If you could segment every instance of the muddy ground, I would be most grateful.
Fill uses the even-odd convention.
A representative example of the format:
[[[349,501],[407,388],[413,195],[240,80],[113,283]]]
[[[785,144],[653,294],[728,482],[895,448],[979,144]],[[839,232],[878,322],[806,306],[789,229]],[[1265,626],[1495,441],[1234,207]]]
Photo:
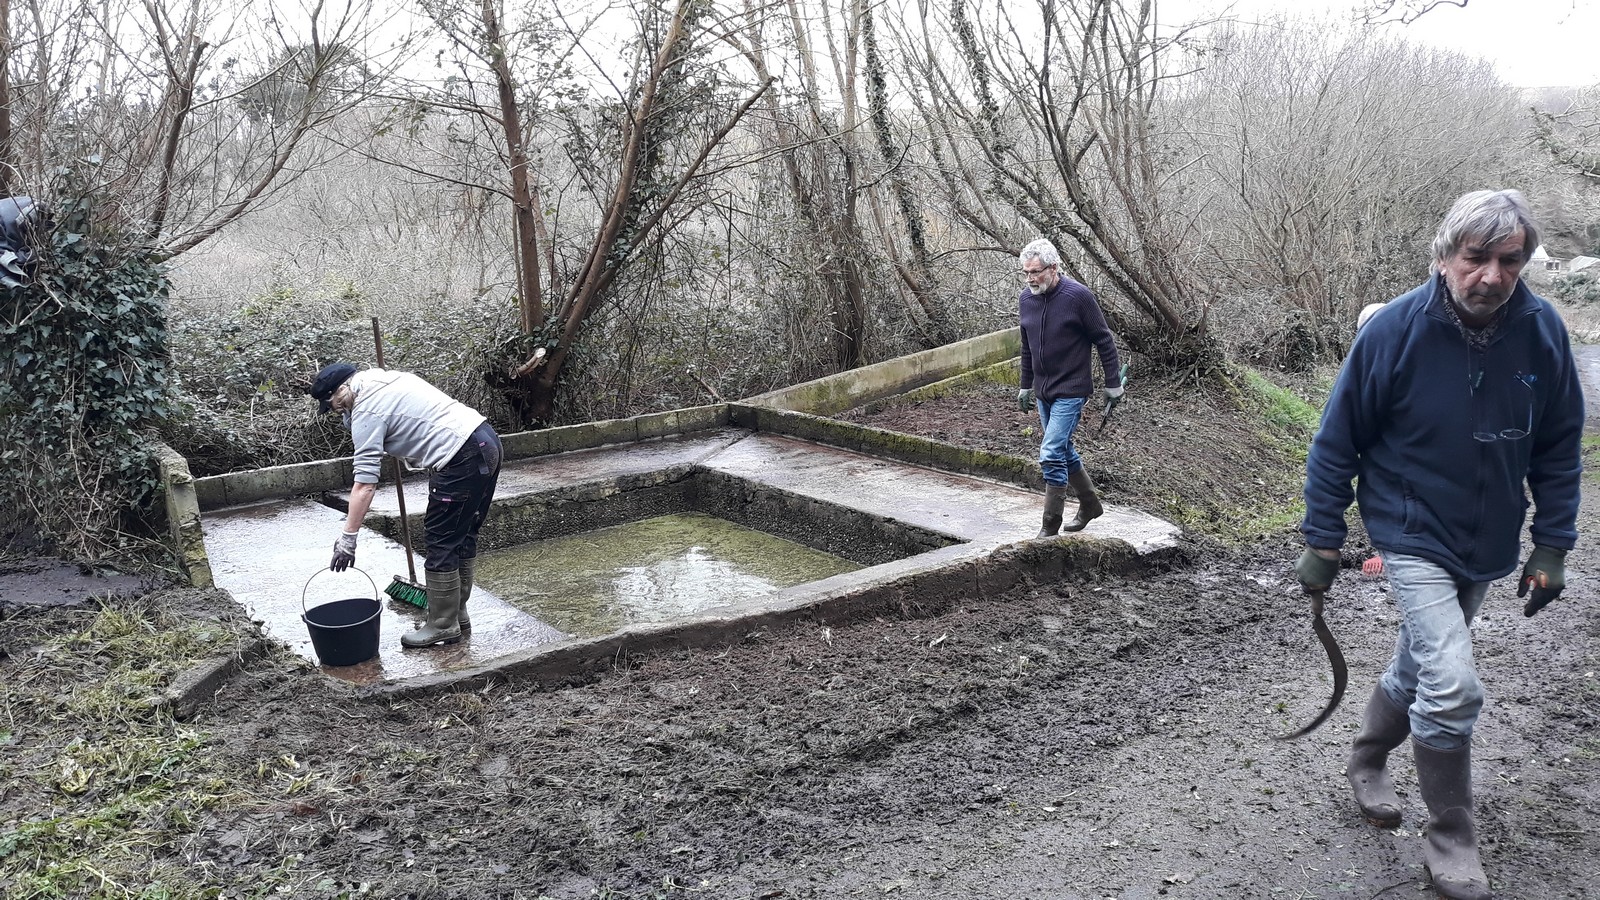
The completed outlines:
[[[8,686],[0,742],[6,748],[0,806],[0,894],[40,897],[41,828],[162,786],[167,792],[113,820],[142,839],[119,851],[80,828],[53,853],[82,861],[56,880],[119,897],[84,866],[143,896],[442,897],[1431,898],[1421,861],[1422,809],[1408,755],[1397,757],[1397,779],[1409,808],[1402,828],[1384,832],[1361,821],[1342,778],[1343,755],[1397,628],[1384,584],[1348,567],[1329,596],[1329,621],[1350,662],[1351,692],[1327,726],[1296,744],[1271,740],[1316,713],[1331,689],[1327,668],[1290,575],[1295,535],[1281,524],[1240,550],[1200,534],[1169,570],[1120,581],[1092,573],[900,618],[808,623],[752,634],[733,647],[621,659],[613,672],[562,687],[500,684],[476,693],[385,703],[357,702],[284,650],[253,660],[188,721],[174,722],[158,706],[105,717],[86,730],[71,698],[108,671],[103,614],[92,607],[8,610],[0,627],[0,663]],[[1509,583],[1494,586],[1477,629],[1478,662],[1489,692],[1474,752],[1485,866],[1501,898],[1575,898],[1600,896],[1600,611],[1592,540],[1571,554],[1567,594],[1535,619],[1524,619]],[[1177,384],[1136,387],[1104,438],[1085,433],[1082,450],[1111,500],[1159,507],[1188,497],[1200,520],[1255,515],[1294,496],[1293,456],[1219,399]],[[1031,457],[1036,440],[1010,389],[991,386],[851,419]],[[143,630],[180,629],[200,620],[244,646],[225,594],[167,589],[126,604]],[[126,732],[186,742],[162,762],[69,776],[63,761]],[[1586,493],[1579,530],[1595,535],[1600,499]]]

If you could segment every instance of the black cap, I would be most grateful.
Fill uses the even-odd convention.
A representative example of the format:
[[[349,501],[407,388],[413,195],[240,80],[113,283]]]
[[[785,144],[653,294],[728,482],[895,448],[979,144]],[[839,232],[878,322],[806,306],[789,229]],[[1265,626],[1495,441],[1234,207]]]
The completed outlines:
[[[331,397],[344,383],[358,371],[355,365],[345,362],[335,362],[324,367],[317,375],[308,392],[313,398],[319,401],[319,412],[325,414],[331,411]]]

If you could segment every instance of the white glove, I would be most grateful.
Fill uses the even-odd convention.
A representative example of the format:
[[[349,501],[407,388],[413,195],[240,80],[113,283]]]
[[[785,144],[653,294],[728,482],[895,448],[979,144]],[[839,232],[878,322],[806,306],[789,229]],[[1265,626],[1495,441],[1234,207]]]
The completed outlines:
[[[1108,387],[1104,388],[1104,397],[1107,401],[1120,399],[1126,390],[1121,386],[1116,387]]]
[[[1025,412],[1033,410],[1036,404],[1036,395],[1034,389],[1021,389],[1018,394],[1017,401],[1019,410]]]

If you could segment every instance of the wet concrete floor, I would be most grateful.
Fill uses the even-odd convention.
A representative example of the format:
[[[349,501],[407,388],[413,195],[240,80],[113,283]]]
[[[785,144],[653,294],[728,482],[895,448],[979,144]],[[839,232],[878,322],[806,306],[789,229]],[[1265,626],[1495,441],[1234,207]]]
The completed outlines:
[[[457,644],[420,650],[403,649],[398,637],[424,622],[425,611],[390,598],[385,592],[395,578],[411,579],[402,545],[365,528],[358,540],[356,567],[339,574],[328,570],[333,542],[342,530],[344,514],[313,499],[298,498],[205,512],[202,523],[215,583],[230,592],[274,639],[280,640],[314,663],[318,663],[308,627],[301,617],[304,607],[354,597],[377,597],[380,601],[379,656],[364,663],[345,667],[321,667],[331,676],[358,683],[386,681],[481,663],[517,650],[567,639],[567,635],[499,599],[487,590],[474,590],[468,608],[474,628],[471,637]],[[417,584],[424,580],[421,557],[415,559]]]
[[[503,470],[496,496],[501,501],[579,484],[602,482],[682,465],[696,465],[790,493],[949,535],[962,542],[936,551],[787,588],[761,600],[761,609],[775,604],[804,604],[809,596],[986,554],[999,546],[1030,537],[1038,530],[1042,494],[1028,489],[906,464],[781,436],[728,428],[692,435],[511,461]],[[344,514],[312,498],[300,498],[207,512],[202,518],[214,579],[243,603],[271,635],[315,661],[308,630],[301,618],[302,605],[377,592],[383,603],[379,657],[359,666],[323,669],[332,676],[362,684],[394,681],[487,664],[506,655],[577,639],[479,587],[469,604],[474,628],[470,638],[448,647],[403,651],[398,635],[421,621],[424,612],[388,599],[381,593],[395,575],[406,576],[405,555],[398,544],[369,529],[363,529],[356,564],[373,578],[325,572]],[[1096,536],[1123,538],[1142,554],[1171,547],[1179,533],[1174,525],[1136,510],[1110,506],[1088,531]],[[416,516],[426,505],[426,477],[406,481],[407,510]],[[373,505],[373,515],[395,515],[399,511],[392,485],[383,485]],[[721,608],[724,613],[738,611],[738,603]]]

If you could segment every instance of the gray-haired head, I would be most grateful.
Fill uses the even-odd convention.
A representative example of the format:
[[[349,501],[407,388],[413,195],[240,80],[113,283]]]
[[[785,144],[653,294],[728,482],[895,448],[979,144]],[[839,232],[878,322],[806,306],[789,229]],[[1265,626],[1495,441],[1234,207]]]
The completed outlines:
[[[1044,238],[1038,238],[1027,244],[1020,253],[1018,258],[1020,263],[1025,267],[1030,259],[1037,259],[1042,266],[1059,266],[1061,261],[1058,250],[1052,242]]]
[[[1524,231],[1524,262],[1528,261],[1540,243],[1540,231],[1532,216],[1526,198],[1517,190],[1482,190],[1465,194],[1457,200],[1440,225],[1432,245],[1433,261],[1435,266],[1454,257],[1464,244],[1471,243],[1487,246],[1499,243],[1511,237],[1520,226]]]

